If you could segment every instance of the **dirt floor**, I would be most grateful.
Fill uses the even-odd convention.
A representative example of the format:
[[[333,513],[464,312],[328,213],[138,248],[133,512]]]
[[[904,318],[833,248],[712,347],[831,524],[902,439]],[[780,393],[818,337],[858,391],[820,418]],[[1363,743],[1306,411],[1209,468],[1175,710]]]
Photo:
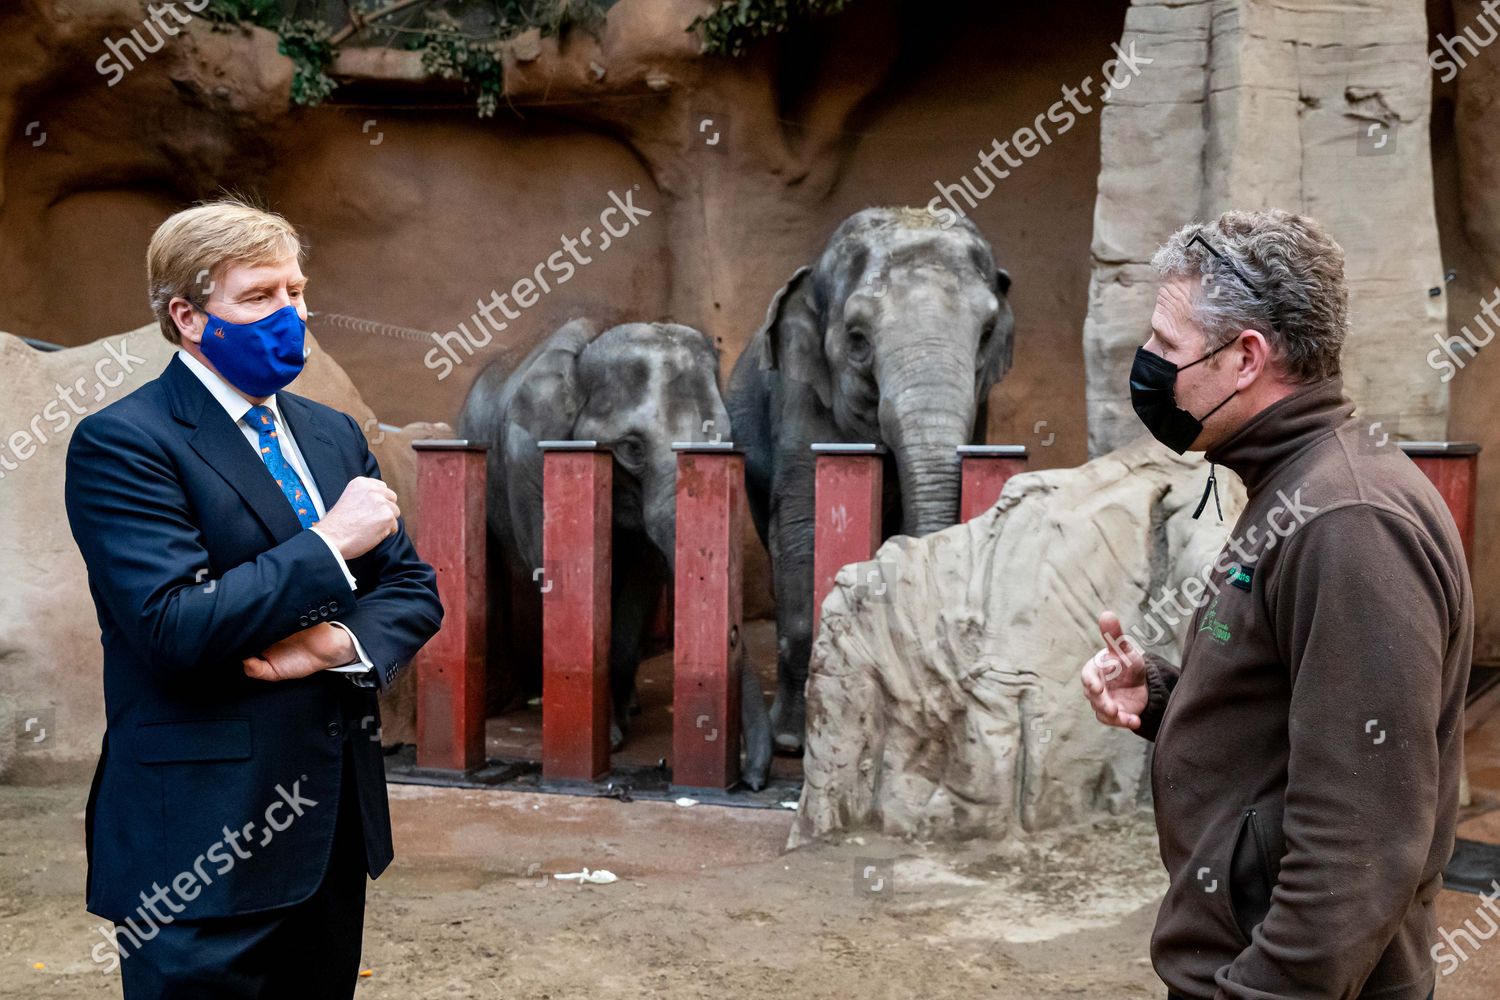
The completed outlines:
[[[401,785],[391,789],[398,859],[369,892],[361,996],[371,998],[699,998],[784,997],[809,998],[1144,998],[1164,995],[1145,958],[1156,902],[1164,885],[1148,816],[1114,820],[1024,847],[979,841],[957,846],[915,844],[870,836],[783,854],[790,812]],[[84,785],[61,787],[0,786],[0,998],[118,997],[118,978],[90,959],[100,922],[82,910]],[[1477,801],[1460,835],[1500,842],[1500,712],[1469,736],[1469,764]],[[1442,1000],[1493,998],[1500,990],[1500,937],[1482,946],[1438,987]],[[1451,929],[1475,917],[1479,897],[1446,891],[1440,899],[1439,925]],[[615,884],[582,886],[548,877],[586,867],[615,872]]]

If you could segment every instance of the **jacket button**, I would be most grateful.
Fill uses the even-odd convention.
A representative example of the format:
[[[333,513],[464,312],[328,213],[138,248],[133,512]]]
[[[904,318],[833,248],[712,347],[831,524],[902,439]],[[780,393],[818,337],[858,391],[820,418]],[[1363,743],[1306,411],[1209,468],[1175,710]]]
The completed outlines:
[[[336,722],[332,722],[327,725],[326,730],[327,735],[331,738],[336,738],[341,735],[342,731],[340,724]]]
[[[319,616],[327,616],[330,610],[328,605],[324,605],[319,608]]]
[[[332,611],[337,612],[338,608],[338,604],[335,600],[328,605],[328,606]]]
[[[307,627],[310,623],[306,615],[304,615],[299,617],[299,625],[302,627]]]

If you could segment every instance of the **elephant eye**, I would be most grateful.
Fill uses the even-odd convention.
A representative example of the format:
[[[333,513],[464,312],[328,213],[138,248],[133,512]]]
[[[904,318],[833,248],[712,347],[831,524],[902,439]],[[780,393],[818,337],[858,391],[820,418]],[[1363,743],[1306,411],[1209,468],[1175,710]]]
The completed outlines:
[[[996,326],[996,321],[992,318],[986,322],[982,330],[978,348],[982,352],[987,345],[993,334]]]
[[[645,460],[645,446],[636,438],[624,438],[615,443],[614,450],[618,459],[627,466],[639,466]]]
[[[867,336],[858,331],[854,331],[849,334],[847,351],[850,359],[855,362],[864,362],[869,359],[871,352],[871,344]]]

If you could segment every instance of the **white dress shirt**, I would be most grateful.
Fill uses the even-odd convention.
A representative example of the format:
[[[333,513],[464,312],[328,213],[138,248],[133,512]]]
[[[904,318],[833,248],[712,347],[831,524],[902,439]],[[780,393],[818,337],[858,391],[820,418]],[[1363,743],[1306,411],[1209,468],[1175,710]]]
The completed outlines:
[[[223,379],[179,346],[177,354],[189,370],[200,380],[242,433],[258,457],[260,456],[259,433],[243,419],[253,405]],[[282,417],[274,394],[263,403],[271,412],[283,456],[300,477],[319,519],[325,515],[326,509],[317,486],[297,445],[289,424]],[[334,672],[347,673],[365,673],[374,667],[353,631],[339,622],[333,620],[330,624],[347,632],[355,648],[358,661],[343,666],[327,668]],[[310,529],[324,541],[337,561],[352,591],[357,589],[357,583],[345,560],[332,541],[315,526]]]

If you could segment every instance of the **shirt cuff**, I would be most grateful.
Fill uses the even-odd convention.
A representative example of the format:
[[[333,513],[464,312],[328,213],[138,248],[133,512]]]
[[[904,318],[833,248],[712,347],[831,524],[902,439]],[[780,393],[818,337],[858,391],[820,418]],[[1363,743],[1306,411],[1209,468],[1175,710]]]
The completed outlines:
[[[350,638],[355,650],[358,661],[344,665],[328,668],[330,671],[349,674],[363,674],[373,670],[374,665],[357,637],[349,627],[341,622],[331,620],[329,624],[344,631]]]
[[[357,581],[349,569],[346,561],[333,542],[323,533],[319,531],[315,526],[310,529],[323,540],[337,561],[348,583],[351,590],[357,590]]]

